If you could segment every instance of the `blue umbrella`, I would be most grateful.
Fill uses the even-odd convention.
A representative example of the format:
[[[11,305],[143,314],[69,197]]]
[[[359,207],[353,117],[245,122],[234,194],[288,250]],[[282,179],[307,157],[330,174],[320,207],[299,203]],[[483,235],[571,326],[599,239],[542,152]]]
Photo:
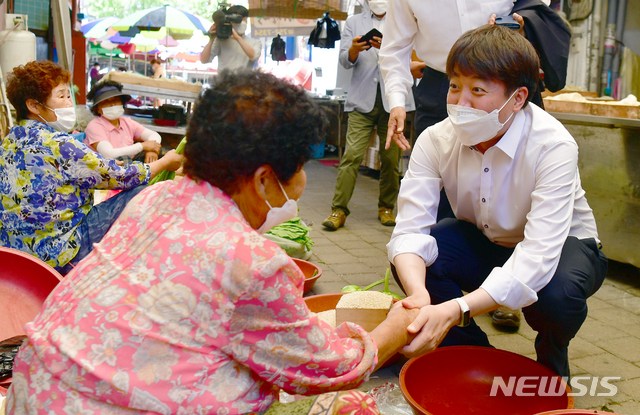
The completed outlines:
[[[112,25],[114,29],[119,31],[121,36],[133,36],[140,32],[146,37],[155,38],[161,38],[167,35],[171,36],[175,39],[186,39],[191,37],[195,31],[200,31],[206,35],[212,23],[201,17],[185,11],[166,5],[158,7],[155,7],[135,12]],[[161,28],[166,28],[166,35],[162,36],[159,32]]]
[[[111,16],[103,18],[94,20],[85,24],[81,26],[81,30],[83,34],[86,38],[100,38],[104,36],[109,28],[120,19],[114,16]]]

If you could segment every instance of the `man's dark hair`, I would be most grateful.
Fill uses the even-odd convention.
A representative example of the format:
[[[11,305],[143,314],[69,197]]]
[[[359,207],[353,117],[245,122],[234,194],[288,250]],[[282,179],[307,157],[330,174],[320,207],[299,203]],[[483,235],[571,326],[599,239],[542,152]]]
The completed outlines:
[[[485,25],[465,33],[455,43],[449,53],[446,66],[446,73],[449,78],[460,75],[501,82],[506,88],[506,96],[508,96],[519,87],[524,87],[528,88],[527,104],[538,86],[540,62],[536,51],[529,41],[512,29],[497,25]]]
[[[100,66],[100,63],[99,62],[95,62],[94,61],[93,66]]]
[[[191,178],[204,180],[230,194],[234,192],[242,180],[251,178],[259,166],[270,165],[281,183],[286,183],[311,157],[311,145],[322,142],[327,121],[324,111],[314,103],[305,90],[288,82],[257,70],[244,69],[234,71],[224,70],[217,75],[211,87],[203,92],[188,123],[184,170]]]
[[[236,5],[229,7],[226,12],[226,14],[237,14],[243,17],[244,18],[249,16],[249,12],[248,9],[243,6],[239,5]]]
[[[98,82],[94,85],[86,96],[87,100],[92,101],[100,90],[105,87],[110,86],[116,87],[120,91],[122,91],[123,85],[116,81],[108,80]],[[91,106],[90,110],[95,116],[100,116],[97,110],[99,105],[95,104]],[[128,100],[123,96],[119,96],[124,106]]]

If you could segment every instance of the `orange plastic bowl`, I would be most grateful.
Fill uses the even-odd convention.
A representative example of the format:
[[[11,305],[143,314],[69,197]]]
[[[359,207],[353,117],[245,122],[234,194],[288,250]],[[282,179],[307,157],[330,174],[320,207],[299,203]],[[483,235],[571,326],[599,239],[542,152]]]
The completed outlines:
[[[401,391],[416,414],[435,415],[457,415],[464,414],[487,415],[532,415],[547,411],[574,408],[574,398],[568,395],[570,388],[556,374],[541,364],[531,359],[511,352],[491,348],[468,346],[451,346],[437,349],[429,354],[409,360],[403,367],[399,376]],[[534,396],[516,396],[516,385],[519,379],[526,377],[547,377],[545,391],[549,391],[550,379],[555,378],[555,391],[560,391],[559,396],[541,396],[538,387],[531,387],[542,383],[530,380],[523,384],[528,386],[520,391]],[[511,377],[515,377],[511,394],[504,393],[503,389],[497,389],[496,396],[490,396],[495,377],[501,377],[507,385]]]
[[[294,262],[300,269],[304,273],[305,279],[303,293],[304,294],[308,293],[313,287],[318,278],[322,275],[322,269],[317,265],[305,260],[294,258],[292,258]]]
[[[0,247],[0,314],[2,318],[2,324],[0,324],[0,341],[24,333],[24,325],[33,320],[40,311],[44,302],[49,294],[62,279],[62,275],[53,268],[42,261],[30,255],[14,249]]]

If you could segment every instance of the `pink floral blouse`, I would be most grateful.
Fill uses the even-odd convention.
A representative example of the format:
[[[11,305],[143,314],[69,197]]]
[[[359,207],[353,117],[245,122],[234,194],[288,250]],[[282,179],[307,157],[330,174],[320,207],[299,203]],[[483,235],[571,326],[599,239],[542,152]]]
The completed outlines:
[[[377,348],[371,337],[359,326],[347,322],[335,330],[308,310],[302,298],[303,275],[282,249],[250,228],[232,199],[206,182],[196,183],[187,177],[179,182],[168,181],[149,187],[133,200],[99,245],[57,286],[34,321],[25,326],[29,339],[17,356],[7,402],[7,413],[74,414],[158,413],[163,414],[238,414],[265,411],[276,398],[280,388],[291,394],[312,394],[354,388],[366,380],[377,362]]]

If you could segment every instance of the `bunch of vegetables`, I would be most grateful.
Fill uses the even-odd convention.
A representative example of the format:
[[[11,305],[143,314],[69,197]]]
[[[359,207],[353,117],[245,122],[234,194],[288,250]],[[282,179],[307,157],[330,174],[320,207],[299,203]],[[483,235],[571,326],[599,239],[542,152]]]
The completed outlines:
[[[175,177],[175,172],[166,170],[164,170],[149,181],[149,186],[159,182],[169,180],[173,180]],[[177,154],[182,154],[186,143],[186,137],[184,137],[179,144],[175,150]]]
[[[389,291],[389,284],[390,268],[387,268],[384,278],[369,285],[363,288],[356,285],[349,285],[342,288],[341,291],[343,293],[347,293],[359,291],[367,291],[376,286],[384,283],[384,289],[382,293],[389,295],[401,301],[404,298],[398,294],[394,292]]]
[[[310,251],[312,246],[314,243],[309,236],[310,228],[303,223],[300,217],[296,217],[277,226],[275,226],[266,233],[268,234],[293,241],[305,247],[307,251]]]

